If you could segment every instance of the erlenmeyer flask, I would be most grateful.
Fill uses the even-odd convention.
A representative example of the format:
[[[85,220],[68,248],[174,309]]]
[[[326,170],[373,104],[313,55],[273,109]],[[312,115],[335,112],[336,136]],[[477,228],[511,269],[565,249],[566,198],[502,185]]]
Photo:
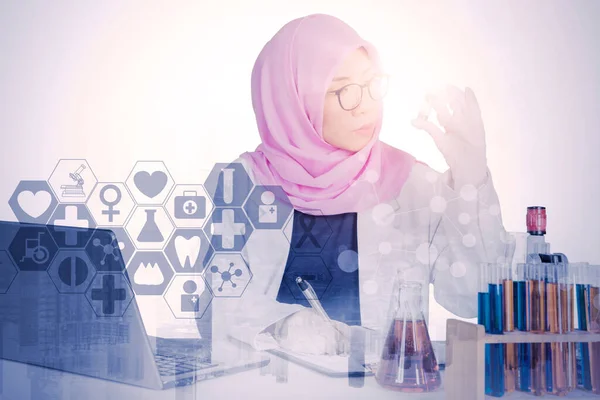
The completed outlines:
[[[387,336],[385,341],[380,363],[377,369],[375,378],[380,385],[388,389],[405,392],[429,392],[438,389],[441,384],[441,377],[428,332],[422,308],[422,285],[417,282],[400,282],[397,286],[398,294],[393,299],[395,309]]]
[[[163,242],[164,238],[157,225],[155,221],[155,217],[156,209],[145,209],[147,219],[145,224],[138,236],[138,242]]]

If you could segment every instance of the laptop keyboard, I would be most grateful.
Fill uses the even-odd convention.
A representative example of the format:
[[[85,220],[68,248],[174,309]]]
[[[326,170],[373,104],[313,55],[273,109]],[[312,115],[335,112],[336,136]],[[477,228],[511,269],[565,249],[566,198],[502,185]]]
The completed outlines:
[[[194,371],[213,367],[219,364],[205,362],[195,357],[181,354],[171,353],[173,354],[163,353],[161,354],[155,354],[155,359],[159,372],[161,376],[170,376],[182,374]]]

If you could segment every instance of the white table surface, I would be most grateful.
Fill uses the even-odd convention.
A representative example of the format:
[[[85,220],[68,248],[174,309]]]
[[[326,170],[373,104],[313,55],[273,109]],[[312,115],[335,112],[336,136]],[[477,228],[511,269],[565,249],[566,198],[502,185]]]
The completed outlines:
[[[110,400],[121,399],[138,400],[231,399],[396,399],[404,398],[437,400],[446,398],[442,387],[438,392],[419,394],[407,394],[390,391],[380,387],[372,377],[366,377],[362,388],[349,387],[348,378],[331,378],[273,356],[269,366],[201,382],[189,386],[157,391],[93,378],[2,360],[2,373],[3,379],[0,399],[13,400]],[[508,399],[534,399],[534,396],[516,392],[502,397]],[[600,398],[588,393],[577,391],[570,394],[566,398]],[[277,373],[287,369],[287,378],[278,382]]]

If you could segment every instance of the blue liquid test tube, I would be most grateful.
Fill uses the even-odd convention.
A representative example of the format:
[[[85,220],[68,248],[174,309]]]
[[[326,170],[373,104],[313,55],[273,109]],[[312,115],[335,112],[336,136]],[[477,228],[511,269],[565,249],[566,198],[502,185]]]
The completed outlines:
[[[576,302],[577,324],[577,330],[582,331],[588,331],[590,312],[589,307],[590,303],[589,294],[590,290],[589,279],[589,264],[585,263],[577,263],[572,265],[575,275],[575,290]],[[585,390],[592,391],[592,386],[590,364],[589,343],[578,343],[577,348],[577,386]]]
[[[486,333],[497,334],[503,334],[503,320],[504,312],[502,280],[501,275],[501,269],[498,265],[489,263],[481,264],[479,292],[479,316],[478,320],[480,324],[484,325]],[[485,394],[494,397],[501,397],[505,394],[504,344],[485,344]]]
[[[530,312],[529,295],[529,282],[527,279],[527,272],[528,264],[521,263],[517,265],[517,277],[515,282],[516,288],[515,321],[516,329],[522,332],[526,332],[530,331],[530,325],[528,317]],[[518,346],[518,363],[517,390],[524,392],[531,392],[531,345],[528,343],[520,343]]]

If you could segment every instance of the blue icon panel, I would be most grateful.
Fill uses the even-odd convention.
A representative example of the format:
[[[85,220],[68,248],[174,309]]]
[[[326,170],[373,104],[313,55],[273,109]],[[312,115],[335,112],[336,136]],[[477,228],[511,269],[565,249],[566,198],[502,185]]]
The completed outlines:
[[[9,247],[9,252],[18,269],[22,271],[46,271],[57,252],[58,248],[48,230],[45,226],[31,226],[23,225],[18,231]]]
[[[122,317],[134,296],[134,295],[124,275],[119,273],[107,273],[103,274],[97,274],[93,280],[86,293],[86,297],[94,310],[98,317]]]
[[[296,210],[287,224],[292,224],[291,237],[286,233],[287,229],[283,231],[286,237],[290,242],[291,250],[297,254],[317,254],[321,252],[332,235],[333,231],[328,221],[320,215],[305,214]]]
[[[253,183],[244,167],[241,163],[216,163],[205,182],[205,187],[216,207],[241,207],[246,200],[253,187]]]
[[[165,253],[177,273],[201,273],[212,256],[214,251],[207,237],[202,229],[184,229],[182,228],[175,231],[165,249]]]
[[[172,267],[166,258],[163,252],[159,251],[138,251],[132,259],[127,269],[127,273],[133,289],[136,295],[162,295],[172,278],[174,274]]]
[[[135,251],[133,243],[123,228],[96,229],[86,247],[86,251],[92,263],[99,272],[122,272],[133,255]]]
[[[28,223],[45,224],[49,219],[52,213],[55,209],[58,203],[57,199],[49,185],[46,181],[20,181],[9,201],[9,205],[13,211],[19,222]]]
[[[242,208],[222,208],[216,207],[206,224],[204,230],[212,245],[216,251],[230,251],[237,252],[241,251],[247,242],[253,230],[253,229]]]
[[[288,219],[293,210],[293,206],[288,197],[280,186],[255,186],[244,206],[245,211],[253,225],[257,229],[282,229],[285,223]]]
[[[205,276],[211,276],[207,281],[211,282],[211,288],[215,297],[241,297],[247,286],[252,278],[252,275],[248,266],[241,254],[235,253],[217,253],[211,260],[205,272]]]
[[[93,233],[96,225],[90,213],[85,204],[60,204],[55,211],[50,219],[48,228],[59,248],[82,248],[86,245]]]
[[[60,250],[54,259],[48,271],[51,278],[57,289],[61,293],[85,293],[89,285],[95,276],[96,272],[88,256],[83,249],[74,249],[72,250]]]

